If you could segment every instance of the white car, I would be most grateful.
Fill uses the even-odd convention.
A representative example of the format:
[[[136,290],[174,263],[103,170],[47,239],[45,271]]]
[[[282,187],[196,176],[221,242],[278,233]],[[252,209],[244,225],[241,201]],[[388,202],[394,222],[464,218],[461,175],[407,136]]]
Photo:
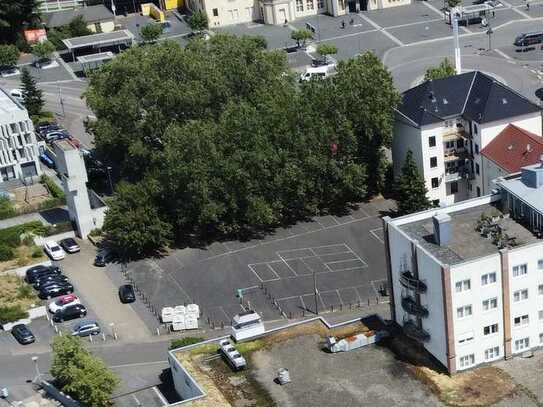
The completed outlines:
[[[72,294],[68,294],[57,298],[48,305],[49,311],[54,314],[55,313],[62,310],[67,307],[72,305],[81,304],[80,299],[76,295]]]
[[[65,252],[56,242],[52,241],[47,241],[44,245],[44,249],[47,254],[48,255],[54,260],[60,260],[65,258],[66,254]]]
[[[23,93],[21,89],[13,89],[10,91],[10,95],[17,101],[21,103],[23,103],[24,99],[23,98]]]

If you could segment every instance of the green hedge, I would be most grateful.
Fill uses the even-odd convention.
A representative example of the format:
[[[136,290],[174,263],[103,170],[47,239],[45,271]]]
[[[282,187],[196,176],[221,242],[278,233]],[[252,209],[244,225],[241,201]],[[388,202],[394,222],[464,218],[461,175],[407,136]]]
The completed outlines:
[[[15,216],[17,214],[12,202],[6,197],[0,197],[0,219],[6,219]]]
[[[0,306],[0,324],[4,324],[16,321],[20,319],[28,318],[28,312],[22,309],[22,307],[18,305],[14,306]]]
[[[42,175],[40,179],[41,183],[45,184],[48,189],[54,198],[56,198],[64,200],[65,198],[64,192],[63,192],[62,188],[57,185],[51,178],[44,174],[45,175]]]
[[[194,344],[201,342],[205,339],[201,337],[183,337],[185,338],[176,339],[172,340],[169,348],[170,350]]]
[[[12,248],[4,244],[3,244],[1,245],[0,246],[0,261],[8,261],[13,259],[14,257],[14,252]]]

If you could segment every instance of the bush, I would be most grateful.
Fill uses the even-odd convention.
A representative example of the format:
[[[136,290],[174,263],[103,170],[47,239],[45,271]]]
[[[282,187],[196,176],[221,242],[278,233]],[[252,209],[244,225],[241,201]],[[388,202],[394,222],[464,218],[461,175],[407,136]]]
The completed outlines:
[[[33,289],[33,287],[21,281],[20,285],[17,289],[17,298],[20,299],[31,299],[35,297]]]
[[[65,197],[64,192],[61,187],[58,186],[51,178],[44,174],[44,175],[41,176],[40,181],[43,184],[47,187],[51,194],[54,198],[64,199]]]
[[[8,261],[13,259],[14,257],[14,253],[12,248],[6,245],[0,245],[0,261]]]
[[[35,246],[32,250],[31,257],[34,258],[38,258],[42,256],[43,254],[42,248],[38,246]]]
[[[60,198],[56,198],[52,197],[54,198],[50,198],[45,201],[41,202],[38,208],[38,211],[41,211],[56,208],[60,206],[63,206],[65,203],[64,199]]]
[[[96,237],[98,237],[102,235],[102,229],[100,228],[96,228],[90,231],[89,236]]]
[[[20,319],[28,318],[28,312],[22,309],[22,307],[18,305],[14,306],[0,306],[0,324],[4,324],[16,321]]]
[[[194,344],[201,342],[205,339],[201,337],[183,337],[185,338],[176,339],[172,340],[169,348],[170,350]]]
[[[5,219],[10,218],[17,215],[15,214],[17,214],[12,202],[11,202],[9,198],[5,197],[0,197],[0,219]]]
[[[53,226],[54,225],[47,226],[44,231],[43,235],[46,236],[50,236],[61,233],[68,232],[73,230],[73,226],[71,222],[67,221],[68,222],[59,223]]]
[[[44,225],[39,221],[33,221],[23,224],[14,226],[0,230],[0,246],[4,245],[13,248],[18,247],[21,243],[21,235],[31,232],[37,235],[43,235],[46,229]]]

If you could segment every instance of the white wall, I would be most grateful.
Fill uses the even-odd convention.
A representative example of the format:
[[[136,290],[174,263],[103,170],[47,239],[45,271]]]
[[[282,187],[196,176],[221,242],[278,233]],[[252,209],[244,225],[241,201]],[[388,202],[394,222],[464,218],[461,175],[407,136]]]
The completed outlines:
[[[482,156],[482,186],[483,184],[482,193],[484,195],[490,193],[491,189],[496,189],[496,185],[492,181],[499,177],[503,177],[509,173],[496,164],[491,160],[487,159],[486,157]]]
[[[236,0],[232,1],[226,0],[215,0],[211,1],[205,1],[205,11],[208,17],[210,29],[212,27],[251,22],[262,18],[260,14],[260,5],[258,1],[252,0]],[[217,9],[218,13],[218,17],[213,15],[213,9]]]
[[[475,364],[484,363],[485,350],[498,346],[500,350],[500,359],[504,356],[503,306],[502,301],[501,264],[500,257],[498,253],[490,256],[457,265],[451,267],[451,277],[452,311],[453,315],[456,355],[456,366],[458,370],[462,370],[459,363],[460,357],[475,354]],[[458,293],[455,292],[455,282],[470,279],[472,289]],[[498,301],[498,307],[493,310],[483,311],[482,301],[495,297]],[[468,317],[457,318],[457,307],[472,305],[472,315]],[[481,275],[492,272],[496,273],[496,282],[492,284],[481,285]],[[482,328],[498,322],[499,330],[496,334],[484,336]],[[459,338],[472,331],[474,340],[461,344],[459,342]]]

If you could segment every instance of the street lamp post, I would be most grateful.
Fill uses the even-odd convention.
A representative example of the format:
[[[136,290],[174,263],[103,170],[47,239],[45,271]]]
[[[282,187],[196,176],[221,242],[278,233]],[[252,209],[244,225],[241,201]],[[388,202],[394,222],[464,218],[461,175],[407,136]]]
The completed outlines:
[[[111,175],[110,171],[112,170],[112,167],[108,166],[106,168],[108,180],[109,185],[110,189],[110,194],[113,195],[113,187]]]
[[[315,310],[317,316],[319,314],[318,307],[318,294],[317,281],[316,272],[313,272],[314,291],[315,303]]]
[[[491,37],[493,33],[493,31],[490,25],[488,25],[488,31],[487,29],[486,33],[488,36],[488,50],[490,51],[492,50],[491,43]]]
[[[41,375],[39,368],[38,361],[39,357],[38,356],[34,356],[30,359],[34,362],[35,369],[35,373],[36,375],[33,381],[37,383],[38,382]]]

